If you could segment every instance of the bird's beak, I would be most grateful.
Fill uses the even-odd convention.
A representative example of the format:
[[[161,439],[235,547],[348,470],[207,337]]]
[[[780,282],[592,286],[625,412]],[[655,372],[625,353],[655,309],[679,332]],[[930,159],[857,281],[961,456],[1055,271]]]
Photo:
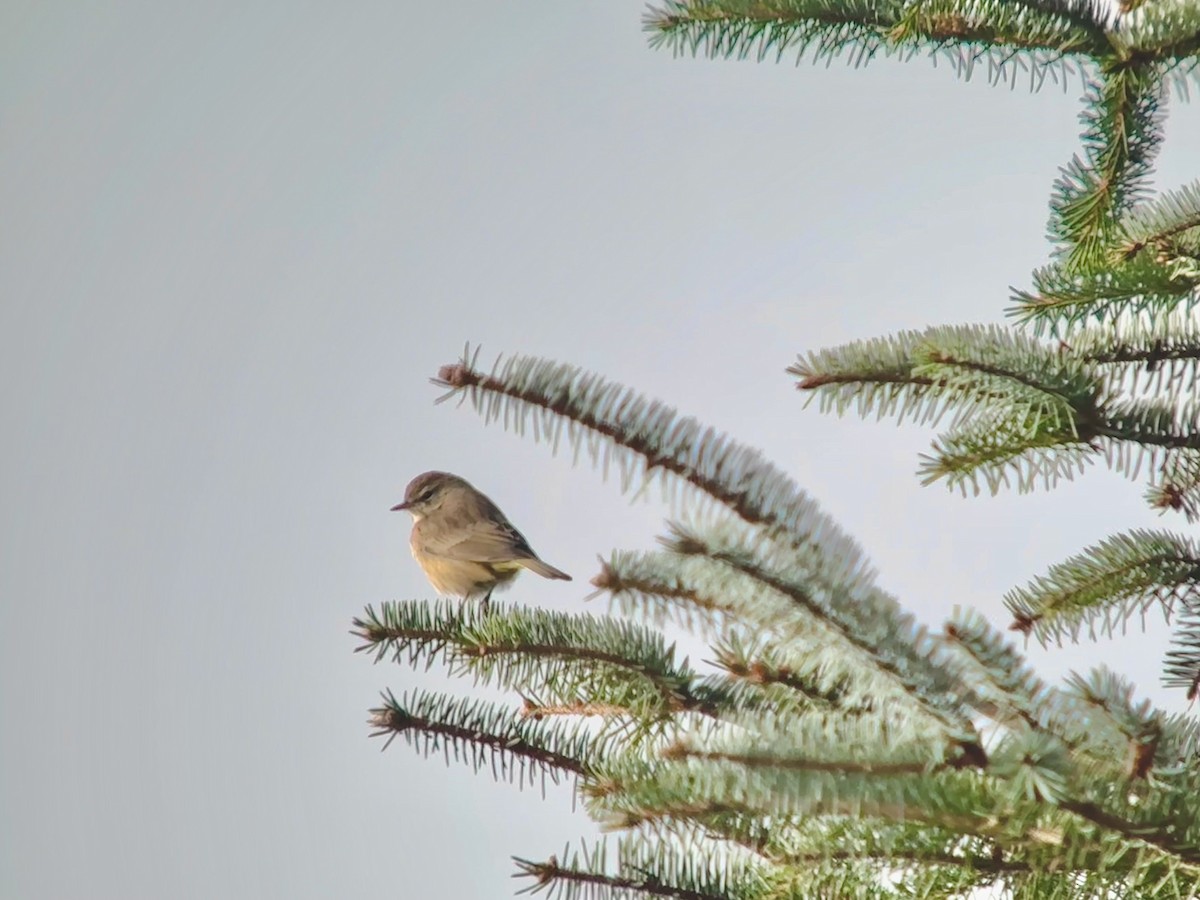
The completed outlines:
[[[405,502],[402,502],[392,507],[390,511],[403,511],[409,509],[409,504]]]

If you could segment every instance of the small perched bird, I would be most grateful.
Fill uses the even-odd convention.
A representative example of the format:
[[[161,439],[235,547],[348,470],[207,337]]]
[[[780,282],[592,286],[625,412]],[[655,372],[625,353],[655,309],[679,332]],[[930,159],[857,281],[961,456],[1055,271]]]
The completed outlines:
[[[392,511],[408,510],[414,520],[410,541],[411,552],[436,591],[468,599],[481,599],[486,611],[493,589],[507,585],[523,567],[549,579],[571,580],[570,576],[540,560],[523,536],[492,501],[463,479],[450,473],[431,471],[417,476],[407,485],[403,502],[391,507]]]

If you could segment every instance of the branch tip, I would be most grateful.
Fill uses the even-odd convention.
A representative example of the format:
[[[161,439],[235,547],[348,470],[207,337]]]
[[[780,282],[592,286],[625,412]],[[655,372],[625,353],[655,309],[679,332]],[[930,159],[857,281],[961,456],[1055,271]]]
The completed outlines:
[[[1022,614],[1017,614],[1007,630],[1019,632],[1027,637],[1031,634],[1038,617]]]
[[[454,389],[463,388],[472,382],[469,376],[469,369],[461,362],[441,366],[438,370],[437,376],[430,381],[436,385]]]

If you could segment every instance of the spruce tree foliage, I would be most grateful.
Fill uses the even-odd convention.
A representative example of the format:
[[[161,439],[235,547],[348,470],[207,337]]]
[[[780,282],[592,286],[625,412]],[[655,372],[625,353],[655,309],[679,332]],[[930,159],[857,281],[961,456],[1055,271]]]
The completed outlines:
[[[1200,544],[1183,532],[1135,530],[1102,539],[1007,594],[1013,637],[964,609],[937,630],[923,626],[877,584],[862,550],[790,479],[749,447],[598,375],[547,360],[513,356],[485,369],[469,351],[434,380],[483,417],[617,472],[624,492],[661,484],[673,512],[657,549],[612,551],[592,582],[611,602],[610,615],[581,615],[496,604],[486,611],[454,601],[386,602],[353,621],[363,651],[408,667],[432,667],[513,693],[511,705],[418,691],[385,697],[370,717],[376,733],[523,785],[568,781],[588,814],[613,833],[605,842],[515,863],[522,891],[556,898],[667,897],[685,900],[992,896],[1040,898],[1200,897],[1200,721],[1137,701],[1133,686],[1104,667],[1048,686],[1030,670],[1012,639],[1083,640],[1160,610],[1176,629],[1163,680],[1195,699],[1200,689]],[[1168,89],[1186,90],[1200,71],[1200,3],[1133,0],[1114,10],[1082,0],[668,0],[645,18],[652,44],[712,56],[868,61],[876,55],[948,59],[964,77],[982,69],[996,82],[1082,80],[1083,147],[1052,188],[1049,262],[1013,295],[1012,326],[941,326],[805,353],[788,369],[820,410],[916,421],[941,429],[918,467],[922,480],[969,492],[1049,488],[1099,462],[1145,482],[1147,503],[1191,527],[1200,517],[1200,405],[1194,400],[1200,362],[1200,181],[1152,195],[1146,184],[1161,137]],[[681,659],[665,633],[676,628],[702,636],[713,648],[706,670]]]

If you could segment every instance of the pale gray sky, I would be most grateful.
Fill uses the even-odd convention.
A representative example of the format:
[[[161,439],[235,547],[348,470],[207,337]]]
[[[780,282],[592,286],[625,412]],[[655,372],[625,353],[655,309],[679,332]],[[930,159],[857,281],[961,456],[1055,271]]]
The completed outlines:
[[[912,473],[929,432],[806,412],[783,369],[803,350],[924,324],[1001,319],[1008,291],[1045,259],[1046,199],[1057,169],[1077,148],[1077,87],[1032,94],[959,81],[946,66],[881,62],[865,69],[681,60],[647,49],[639,2],[535,0],[519,4],[130,3],[79,5],[11,0],[0,8],[0,397],[5,433],[0,481],[0,896],[26,898],[485,898],[511,893],[509,853],[541,858],[593,829],[560,789],[540,798],[367,738],[366,713],[383,687],[470,687],[353,656],[348,622],[367,602],[432,595],[407,551],[408,519],[388,512],[411,475],[435,466],[463,474],[499,501],[546,559],[577,576],[569,586],[527,577],[507,598],[579,611],[600,552],[649,545],[665,512],[653,502],[630,506],[593,471],[433,400],[426,378],[470,342],[572,361],[641,387],[767,451],[865,545],[889,588],[932,624],[961,602],[1002,621],[1002,592],[1086,544],[1133,525],[1184,526],[1144,510],[1139,486],[1098,471],[1053,493],[964,500],[940,487],[921,489]],[[1156,695],[1163,630],[1149,636],[1034,655],[1048,675],[1107,659]],[[1177,104],[1157,182],[1166,188],[1194,178],[1200,114]]]

